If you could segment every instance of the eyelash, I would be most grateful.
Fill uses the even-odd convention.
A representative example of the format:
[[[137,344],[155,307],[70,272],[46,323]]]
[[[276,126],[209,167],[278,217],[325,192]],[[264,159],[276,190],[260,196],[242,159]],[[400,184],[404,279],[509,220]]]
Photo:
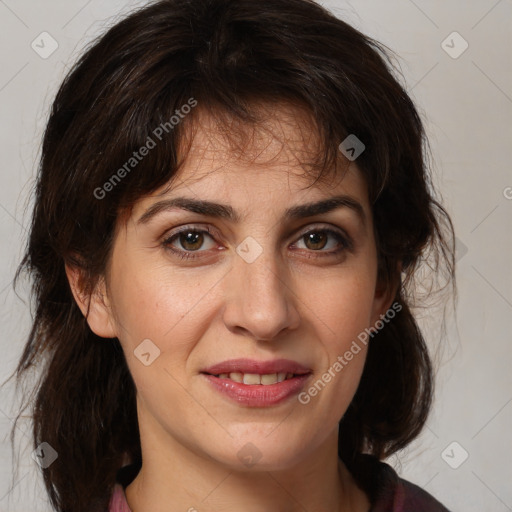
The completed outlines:
[[[302,233],[298,239],[298,241],[302,240],[308,235],[312,233],[322,233],[330,235],[337,239],[341,247],[335,250],[328,251],[318,250],[305,250],[310,253],[318,253],[313,256],[306,256],[309,258],[328,257],[339,255],[344,252],[353,250],[353,243],[350,237],[330,228],[314,228]],[[206,233],[213,238],[212,233],[209,227],[198,229],[200,228],[189,227],[185,226],[184,228],[166,237],[162,242],[162,246],[182,260],[194,260],[200,257],[194,253],[207,252],[199,250],[194,251],[180,250],[173,248],[171,243],[181,235],[185,233]]]

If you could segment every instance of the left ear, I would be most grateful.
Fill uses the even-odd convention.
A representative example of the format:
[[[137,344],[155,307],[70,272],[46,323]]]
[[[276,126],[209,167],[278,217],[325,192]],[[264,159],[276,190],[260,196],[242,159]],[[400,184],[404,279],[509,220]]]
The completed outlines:
[[[380,316],[385,314],[389,310],[398,291],[400,284],[401,262],[399,262],[395,271],[386,277],[379,275],[377,280],[372,311],[372,326],[380,319]]]

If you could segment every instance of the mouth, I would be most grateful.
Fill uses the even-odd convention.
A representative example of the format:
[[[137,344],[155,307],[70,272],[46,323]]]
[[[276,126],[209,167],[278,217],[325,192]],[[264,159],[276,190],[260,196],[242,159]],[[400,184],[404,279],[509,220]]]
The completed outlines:
[[[306,373],[298,373],[284,372],[265,374],[249,373],[235,372],[214,374],[205,372],[202,373],[216,377],[220,379],[227,379],[241,384],[250,385],[260,385],[265,386],[274,384],[289,380],[302,375],[306,375]]]
[[[221,378],[228,378],[236,382],[247,384],[272,384],[286,380],[295,376],[299,376],[311,373],[311,369],[296,361],[288,359],[277,359],[264,361],[244,358],[238,358],[224,361],[213,365],[203,369],[201,373],[210,375]]]
[[[275,406],[289,400],[303,389],[312,374],[311,372],[298,374],[279,372],[275,374],[256,374],[236,372],[216,374],[201,372],[212,389],[219,393],[230,401],[235,403],[239,406],[254,407],[266,407]]]
[[[236,404],[252,407],[266,407],[276,405],[285,401],[301,391],[312,374],[311,369],[295,361],[287,359],[277,359],[264,361],[242,358],[225,361],[206,368],[200,372],[212,388]]]

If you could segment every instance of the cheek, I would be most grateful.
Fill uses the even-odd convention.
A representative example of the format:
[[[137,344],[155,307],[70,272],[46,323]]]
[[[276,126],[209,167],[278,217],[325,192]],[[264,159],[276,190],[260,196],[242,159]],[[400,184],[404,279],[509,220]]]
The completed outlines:
[[[174,343],[189,337],[182,331],[193,325],[199,326],[198,311],[205,315],[204,305],[220,276],[217,272],[202,273],[200,277],[189,271],[178,271],[166,266],[151,267],[146,264],[134,262],[129,266],[127,261],[112,272],[112,295],[115,306],[116,319],[124,340],[131,344],[136,343],[145,338],[151,338],[160,344],[166,345],[172,338]],[[180,332],[180,337],[173,336],[176,332]]]
[[[200,279],[185,273],[173,271],[167,266],[153,267],[134,265],[128,270],[127,266],[119,265],[116,272],[112,272],[112,281],[116,283],[112,288],[112,294],[120,340],[123,347],[128,365],[140,397],[155,416],[162,415],[162,420],[169,421],[167,408],[162,408],[162,403],[173,403],[173,409],[195,410],[188,394],[183,392],[186,383],[187,361],[190,354],[208,327],[215,282],[219,282],[219,276],[204,274]],[[141,355],[145,353],[151,354],[145,360]]]
[[[317,319],[316,323],[325,335],[321,338],[328,340],[331,347],[341,350],[370,325],[372,316],[375,296],[375,273],[371,265],[354,265],[329,274],[319,282],[309,278],[301,291],[301,296],[308,307]]]
[[[150,267],[145,263],[130,267],[119,265],[116,274],[112,273],[112,294],[115,307],[118,335],[126,357],[127,363],[137,388],[146,401],[150,403],[153,397],[162,396],[176,405],[187,398],[182,392],[188,369],[189,357],[212,323],[215,312],[214,304],[219,300],[215,285],[222,279],[222,273],[216,272],[202,273],[200,277],[187,272],[180,272],[169,268],[169,266]],[[151,356],[145,356],[146,362],[142,355],[149,352]],[[157,401],[153,406],[158,407]]]
[[[346,268],[331,275],[320,283],[309,282],[309,286],[305,286],[301,293],[301,297],[307,297],[305,311],[315,326],[318,338],[321,342],[324,355],[321,371],[299,400],[304,406],[304,415],[314,407],[320,417],[319,421],[334,426],[344,414],[358,387],[366,358],[368,338],[365,331],[370,325],[374,300],[375,276],[371,265]]]

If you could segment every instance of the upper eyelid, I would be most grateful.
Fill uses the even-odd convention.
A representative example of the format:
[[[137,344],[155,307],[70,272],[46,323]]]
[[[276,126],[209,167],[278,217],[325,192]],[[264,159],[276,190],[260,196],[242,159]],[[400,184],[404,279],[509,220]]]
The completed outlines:
[[[348,237],[349,236],[345,229],[338,226],[332,225],[334,224],[324,223],[322,226],[321,223],[312,223],[298,230],[299,236],[300,236],[316,229],[319,231],[330,231],[335,232],[343,236]]]
[[[176,228],[176,230],[172,229],[167,231],[163,236],[164,241],[177,236],[185,232],[191,231],[198,232],[203,232],[211,236],[215,234],[218,231],[214,229],[207,229],[206,227],[199,225],[185,225]]]

